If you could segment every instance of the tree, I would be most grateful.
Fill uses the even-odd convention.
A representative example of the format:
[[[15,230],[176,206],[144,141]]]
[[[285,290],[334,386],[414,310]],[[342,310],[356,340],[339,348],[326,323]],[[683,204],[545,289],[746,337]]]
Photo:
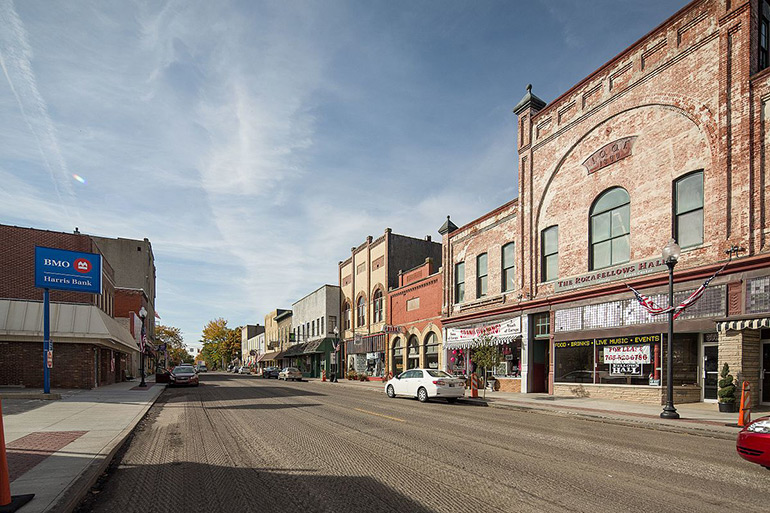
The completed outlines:
[[[482,336],[473,341],[480,345],[473,350],[472,358],[475,363],[484,369],[484,377],[486,380],[487,369],[494,368],[500,363],[501,357],[497,346],[491,344],[491,337],[487,336]],[[483,396],[485,399],[486,386],[484,388]]]
[[[223,318],[218,318],[208,322],[203,329],[202,334],[201,341],[203,345],[201,352],[202,359],[213,369],[218,367],[223,358],[228,362],[232,361],[241,351],[241,337],[240,328],[231,329],[227,327],[227,320]]]
[[[169,363],[175,366],[185,362],[192,362],[192,357],[188,352],[182,336],[180,329],[172,326],[157,325],[155,330],[156,338],[160,344],[165,344],[168,355]]]

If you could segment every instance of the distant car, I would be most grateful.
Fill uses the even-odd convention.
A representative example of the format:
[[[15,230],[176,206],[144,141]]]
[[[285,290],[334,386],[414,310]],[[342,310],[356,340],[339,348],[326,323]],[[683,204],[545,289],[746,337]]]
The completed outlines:
[[[172,386],[198,386],[199,382],[198,376],[192,366],[186,365],[182,366],[178,366],[173,369],[169,377],[169,385]]]
[[[770,470],[770,416],[760,418],[746,426],[738,435],[736,446],[737,451],[740,456],[748,461],[758,464]]]
[[[465,389],[465,381],[440,370],[430,369],[410,369],[386,382],[385,391],[389,398],[394,398],[399,395],[415,397],[421,402],[426,402],[431,398],[444,398],[451,404],[459,398],[464,397]]]
[[[207,372],[208,370],[206,366],[207,365],[198,365],[197,369],[199,373],[200,372]]]
[[[238,373],[241,374],[250,374],[251,372],[250,368],[247,366],[242,366],[241,368],[240,366]]]
[[[279,369],[276,367],[268,367],[264,368],[261,374],[262,378],[278,378],[279,376]]]
[[[287,382],[290,378],[293,381],[301,381],[303,376],[300,370],[296,368],[292,367],[287,367],[280,371],[277,379],[282,379]]]

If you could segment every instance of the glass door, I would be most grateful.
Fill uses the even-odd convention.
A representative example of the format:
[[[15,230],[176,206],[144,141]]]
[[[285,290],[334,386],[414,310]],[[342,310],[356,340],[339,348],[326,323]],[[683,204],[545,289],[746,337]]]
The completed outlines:
[[[703,397],[704,401],[716,401],[717,397],[719,369],[718,366],[718,345],[714,344],[703,344]]]
[[[770,404],[770,342],[762,342],[762,402],[765,404]]]

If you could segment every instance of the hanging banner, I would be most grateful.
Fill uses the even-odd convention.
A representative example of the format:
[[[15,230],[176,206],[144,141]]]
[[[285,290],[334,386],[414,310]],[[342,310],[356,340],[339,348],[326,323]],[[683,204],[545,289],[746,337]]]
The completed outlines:
[[[480,340],[486,338],[490,339],[489,343],[495,345],[510,342],[515,339],[522,337],[521,321],[521,317],[515,317],[502,322],[468,328],[448,328],[445,344],[447,349],[464,348],[480,345]]]

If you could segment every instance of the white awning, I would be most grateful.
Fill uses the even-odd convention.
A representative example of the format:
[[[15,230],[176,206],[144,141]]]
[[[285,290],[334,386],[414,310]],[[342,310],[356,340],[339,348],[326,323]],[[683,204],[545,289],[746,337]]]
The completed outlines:
[[[761,318],[733,320],[721,321],[717,322],[717,331],[724,333],[729,330],[734,330],[738,331],[746,329],[755,329],[770,328],[770,318],[766,317]]]
[[[94,305],[63,303],[50,303],[50,334],[52,342],[83,343],[97,344],[108,348],[130,353],[139,351],[136,341],[128,329]],[[44,306],[43,302],[12,300],[0,300],[0,341],[43,342],[43,320]]]
[[[480,341],[472,339],[466,339],[461,341],[451,342],[444,342],[445,349],[464,349],[476,347],[482,345]],[[498,345],[510,343],[521,339],[522,335],[517,335],[513,336],[506,336],[489,339],[486,345]]]

